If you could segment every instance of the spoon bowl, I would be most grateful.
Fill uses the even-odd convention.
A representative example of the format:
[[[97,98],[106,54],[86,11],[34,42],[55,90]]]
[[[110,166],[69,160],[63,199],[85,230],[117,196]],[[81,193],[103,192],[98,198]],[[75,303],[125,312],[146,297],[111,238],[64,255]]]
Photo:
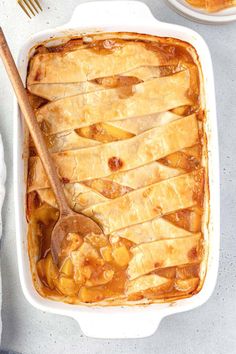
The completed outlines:
[[[103,232],[96,222],[95,222],[90,218],[84,215],[72,212],[68,215],[64,216],[60,216],[52,232],[51,239],[51,253],[55,264],[58,265],[60,256],[62,249],[63,242],[70,233],[74,233],[83,239],[86,235],[90,234],[94,234],[98,235],[103,234]]]

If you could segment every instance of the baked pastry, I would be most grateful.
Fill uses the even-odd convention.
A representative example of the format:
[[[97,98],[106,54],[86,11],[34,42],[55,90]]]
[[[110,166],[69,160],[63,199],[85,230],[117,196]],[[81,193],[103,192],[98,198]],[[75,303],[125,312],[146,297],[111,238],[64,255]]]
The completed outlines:
[[[197,54],[191,45],[176,39],[125,33],[104,33],[81,38],[67,39],[61,46],[49,47],[50,42],[37,47],[29,64],[27,84],[30,100],[63,184],[68,203],[74,210],[94,218],[102,227],[105,236],[88,235],[83,239],[77,234],[68,234],[60,259],[59,269],[54,265],[50,251],[50,238],[52,229],[58,217],[57,203],[30,136],[28,142],[27,220],[29,224],[28,239],[31,268],[36,289],[43,297],[77,304],[82,303],[103,305],[138,304],[165,301],[191,296],[201,290],[206,270],[207,246],[206,228],[208,217],[208,184],[204,105],[201,84],[201,77]]]
[[[186,0],[189,4],[195,7],[201,8],[207,11],[208,12],[215,12],[226,9],[231,7],[236,6],[236,1],[234,0]]]

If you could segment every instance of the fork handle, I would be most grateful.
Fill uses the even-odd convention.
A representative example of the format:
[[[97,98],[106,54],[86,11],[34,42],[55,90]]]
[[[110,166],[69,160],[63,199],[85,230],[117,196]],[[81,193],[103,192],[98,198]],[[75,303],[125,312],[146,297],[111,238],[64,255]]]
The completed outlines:
[[[63,188],[58,176],[53,160],[49,152],[40,129],[33,110],[29,102],[28,96],[25,89],[12,55],[3,32],[2,28],[0,26],[0,56],[3,62],[16,95],[21,111],[29,129],[32,138],[36,147],[39,156],[43,165],[55,195],[60,211],[61,215],[68,215],[74,212],[70,209],[66,200]]]

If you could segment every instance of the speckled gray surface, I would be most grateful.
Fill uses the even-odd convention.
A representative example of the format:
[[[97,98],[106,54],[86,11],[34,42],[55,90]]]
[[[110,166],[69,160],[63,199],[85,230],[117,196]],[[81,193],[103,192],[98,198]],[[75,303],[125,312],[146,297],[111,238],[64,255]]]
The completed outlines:
[[[219,274],[217,286],[213,295],[207,303],[200,308],[187,313],[175,315],[163,320],[158,330],[152,337],[138,340],[98,340],[87,338],[82,334],[76,322],[69,318],[47,314],[34,309],[24,298],[21,290],[17,268],[15,246],[15,238],[12,166],[12,109],[13,93],[0,63],[0,130],[3,137],[8,174],[7,187],[7,196],[3,210],[3,221],[4,225],[1,258],[3,281],[3,306],[2,313],[3,323],[2,348],[27,354],[40,354],[49,353],[53,354],[70,353],[90,354],[95,353],[127,353],[150,354],[154,353],[177,354],[236,354],[236,238],[235,234],[236,194],[236,23],[226,25],[214,26],[203,25],[191,22],[174,13],[162,0],[146,0],[156,17],[163,21],[186,25],[196,30],[206,39],[212,54],[215,74],[219,131],[221,170],[221,228],[221,253]],[[78,0],[42,0],[45,12],[30,22],[17,7],[14,0],[0,1],[0,23],[6,32],[10,44],[15,53],[27,37],[32,33],[64,23],[69,19]]]

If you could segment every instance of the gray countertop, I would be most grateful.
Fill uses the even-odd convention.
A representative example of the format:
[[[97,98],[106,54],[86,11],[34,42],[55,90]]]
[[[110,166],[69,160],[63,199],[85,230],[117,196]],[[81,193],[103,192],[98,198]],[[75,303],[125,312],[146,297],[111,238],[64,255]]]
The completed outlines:
[[[1,253],[1,258],[3,285],[3,303],[2,316],[3,322],[2,349],[15,351],[26,354],[59,353],[122,353],[199,354],[236,354],[236,239],[235,235],[236,197],[236,23],[216,26],[198,24],[183,18],[175,13],[162,0],[146,0],[157,19],[184,25],[197,31],[204,37],[210,48],[213,60],[215,76],[219,131],[221,171],[221,251],[219,275],[217,285],[213,295],[205,305],[190,312],[171,316],[163,320],[157,332],[152,337],[136,340],[97,340],[85,337],[75,321],[69,318],[44,313],[32,307],[23,296],[19,280],[16,257],[13,190],[12,161],[12,144],[13,94],[2,66],[0,62],[0,131],[3,138],[7,168],[7,193],[3,211],[3,235]],[[32,20],[28,20],[24,14],[18,8],[15,0],[0,0],[0,23],[6,32],[11,47],[16,54],[22,43],[32,34],[43,29],[54,27],[68,21],[78,0],[42,0],[45,12]]]

